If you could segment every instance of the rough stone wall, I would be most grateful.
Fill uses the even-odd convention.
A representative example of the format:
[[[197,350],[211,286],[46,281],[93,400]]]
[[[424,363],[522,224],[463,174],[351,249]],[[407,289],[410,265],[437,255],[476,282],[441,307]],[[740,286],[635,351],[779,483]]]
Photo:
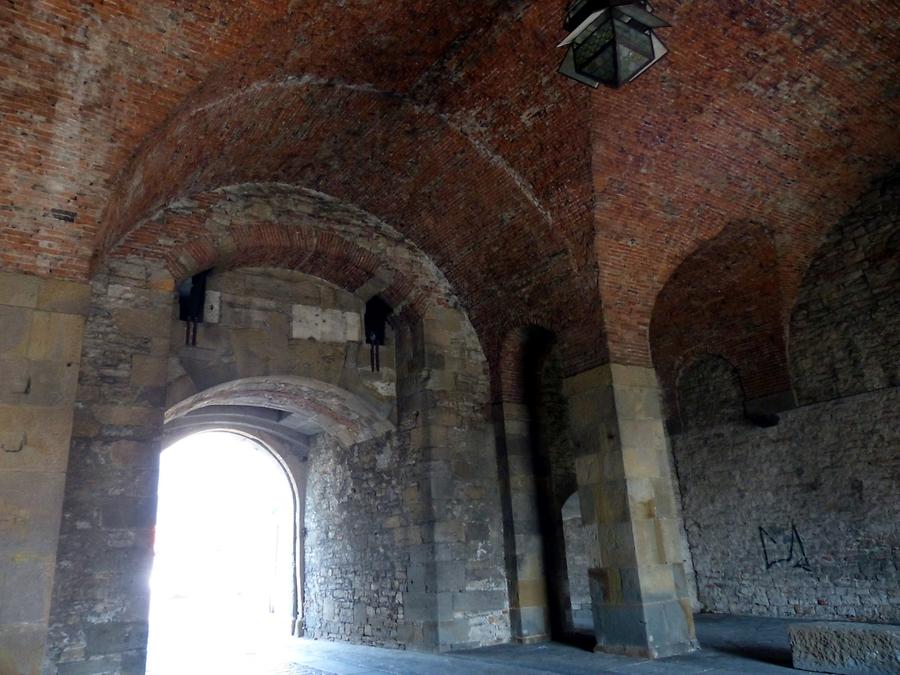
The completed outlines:
[[[807,406],[782,413],[779,425],[766,430],[753,427],[736,415],[741,392],[723,360],[708,359],[682,377],[678,387],[685,433],[672,437],[702,605],[713,611],[897,621],[900,598],[897,594],[900,541],[900,391],[897,386],[900,345],[900,240],[897,172],[877,184],[826,236],[808,270],[792,316],[790,344],[791,370],[799,400]]]
[[[900,622],[900,451],[900,389],[892,388],[783,412],[779,426],[763,430],[736,421],[705,429],[690,430],[672,438],[683,498],[684,514],[703,607],[708,611],[781,616],[805,616]]]
[[[82,335],[90,290],[86,285],[16,274],[0,273],[0,674],[33,675],[39,671],[46,638],[64,488],[81,351]]]
[[[345,449],[321,436],[311,453],[307,508],[305,615],[307,636],[439,651],[504,642],[509,639],[509,620],[495,454],[486,414],[487,384],[486,366],[470,325],[459,311],[446,308],[431,311],[423,321],[403,322],[398,333],[398,431],[396,437],[381,438]]]
[[[807,274],[792,316],[791,329],[791,365],[799,401],[803,403],[821,401],[900,384],[900,170],[895,170],[872,189],[825,237]]]
[[[409,591],[408,568],[411,558],[407,544],[422,543],[422,530],[415,523],[424,506],[415,478],[417,455],[389,436],[344,448],[324,434],[317,437],[310,451],[305,528],[305,558],[304,621],[306,637],[341,640],[387,647],[404,647],[399,625],[404,622],[404,594]]]
[[[734,368],[723,358],[715,356],[707,356],[697,360],[684,370],[678,380],[677,389],[677,411],[669,411],[669,417],[676,417],[682,428],[700,428],[714,426],[719,423],[740,420],[744,417],[743,401],[744,397],[739,376]]]

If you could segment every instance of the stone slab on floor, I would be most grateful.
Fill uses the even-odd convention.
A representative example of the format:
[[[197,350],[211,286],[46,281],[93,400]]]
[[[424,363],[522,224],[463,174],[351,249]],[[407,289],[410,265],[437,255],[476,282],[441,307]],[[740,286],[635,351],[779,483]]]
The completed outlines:
[[[900,674],[900,626],[843,622],[816,622],[789,626],[789,631],[794,667],[801,670],[845,675]]]

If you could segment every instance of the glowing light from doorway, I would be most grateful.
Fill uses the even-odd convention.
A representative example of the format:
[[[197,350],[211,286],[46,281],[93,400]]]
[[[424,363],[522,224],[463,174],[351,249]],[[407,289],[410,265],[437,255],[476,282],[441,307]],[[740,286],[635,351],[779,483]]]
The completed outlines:
[[[151,604],[148,673],[155,675],[189,672],[199,654],[203,654],[202,668],[211,668],[209,648],[215,650],[223,661],[235,667],[241,656],[258,652],[265,641],[289,635],[293,602],[293,497],[288,480],[280,464],[257,442],[230,432],[207,432],[186,438],[162,452],[154,565],[151,580]]]

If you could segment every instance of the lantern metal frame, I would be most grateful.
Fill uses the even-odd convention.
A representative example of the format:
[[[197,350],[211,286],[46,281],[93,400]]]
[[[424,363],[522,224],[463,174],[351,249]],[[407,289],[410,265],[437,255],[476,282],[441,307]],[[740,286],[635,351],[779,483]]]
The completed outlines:
[[[579,82],[597,88],[602,83],[616,88],[633,81],[662,59],[669,51],[654,33],[655,29],[667,27],[671,25],[653,14],[649,4],[640,0],[571,0],[567,9],[563,27],[569,32],[568,37],[560,43],[558,47],[566,47],[566,54],[559,68],[560,73]],[[626,78],[621,78],[623,48],[648,60]],[[589,72],[584,66],[588,64],[604,67],[598,58],[608,50],[612,50],[608,65],[612,72],[611,76],[602,77],[598,72]],[[594,49],[579,67],[577,60],[579,47],[583,49],[587,43],[587,49]],[[590,39],[605,31],[602,42],[591,47]],[[625,28],[632,30],[634,34],[626,38]],[[646,41],[634,38],[643,37]]]

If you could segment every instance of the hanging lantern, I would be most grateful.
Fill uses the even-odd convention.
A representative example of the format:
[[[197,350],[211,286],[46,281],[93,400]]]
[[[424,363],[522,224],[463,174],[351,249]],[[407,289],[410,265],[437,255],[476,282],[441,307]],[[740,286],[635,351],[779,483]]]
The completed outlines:
[[[666,27],[670,25],[655,16],[646,2],[607,0],[573,0],[568,7],[564,27],[571,34],[558,46],[568,48],[559,70],[564,75],[595,88],[602,84],[615,87],[631,82],[664,56],[668,50],[654,33],[654,29]]]

